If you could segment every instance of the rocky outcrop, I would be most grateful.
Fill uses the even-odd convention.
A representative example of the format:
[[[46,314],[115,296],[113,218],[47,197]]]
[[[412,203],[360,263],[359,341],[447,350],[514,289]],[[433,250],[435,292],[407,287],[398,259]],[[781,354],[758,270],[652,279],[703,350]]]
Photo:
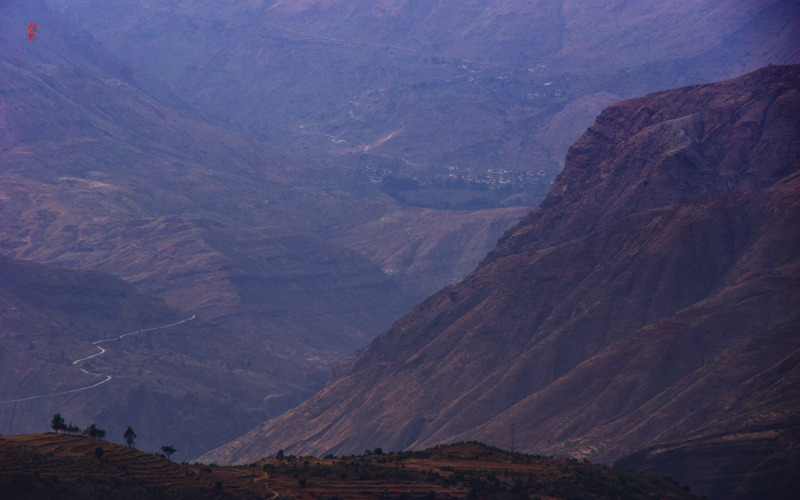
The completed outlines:
[[[390,449],[416,448],[457,439],[477,439],[509,447],[513,425],[517,449],[577,456],[608,462],[655,443],[685,437],[721,419],[771,413],[773,402],[784,408],[773,425],[795,417],[796,397],[779,373],[791,368],[798,343],[795,326],[800,294],[800,246],[795,225],[800,218],[800,160],[800,67],[768,67],[731,81],[664,92],[610,106],[569,152],[566,167],[545,201],[505,235],[479,268],[459,284],[444,289],[417,306],[353,360],[348,371],[303,405],[203,458],[216,461],[248,461],[281,448],[298,453],[349,453],[374,446]],[[773,401],[760,401],[753,380],[773,381]]]

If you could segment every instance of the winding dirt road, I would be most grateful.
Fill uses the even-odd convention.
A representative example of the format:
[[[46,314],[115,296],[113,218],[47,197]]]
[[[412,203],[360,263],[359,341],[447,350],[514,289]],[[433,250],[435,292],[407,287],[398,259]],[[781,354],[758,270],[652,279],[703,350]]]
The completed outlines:
[[[173,327],[192,320],[197,317],[194,315],[189,318],[166,325],[145,329],[139,330],[108,339],[104,339],[93,342],[92,345],[94,345],[101,351],[84,358],[78,359],[71,364],[76,365],[82,362],[104,354],[106,350],[96,344],[116,341],[132,335],[144,333],[167,328]],[[72,390],[43,395],[33,396],[12,400],[0,401],[0,404],[7,403],[14,403],[21,402],[43,398],[63,395],[83,391],[97,387],[111,380],[113,376],[89,372],[82,368],[78,368],[84,373],[94,376],[102,376],[107,377],[103,380],[91,385]]]

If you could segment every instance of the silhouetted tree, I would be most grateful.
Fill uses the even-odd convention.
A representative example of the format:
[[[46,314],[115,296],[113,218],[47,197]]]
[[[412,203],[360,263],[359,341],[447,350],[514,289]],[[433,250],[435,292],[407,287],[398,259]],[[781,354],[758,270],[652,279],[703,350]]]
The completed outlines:
[[[106,431],[102,429],[97,428],[96,424],[93,423],[83,431],[83,434],[96,439],[104,439],[106,435]]]
[[[88,436],[92,438],[97,438],[99,430],[94,422],[90,426],[85,429],[84,428],[83,434]]]
[[[129,447],[133,447],[134,443],[135,443],[135,439],[137,436],[133,429],[129,426],[125,432],[124,437],[128,446]]]
[[[161,447],[162,452],[165,454],[167,459],[169,459],[171,455],[171,454],[175,454],[176,450],[172,445],[166,445]]]
[[[276,455],[276,458],[279,460],[283,460],[284,458],[284,453],[282,449],[279,449],[279,450]]]
[[[71,434],[80,433],[81,431],[80,427],[76,425],[75,425],[70,422],[65,431]]]
[[[56,413],[51,420],[50,426],[57,434],[59,430],[66,430],[67,428],[65,423],[65,419],[59,414],[61,413]]]

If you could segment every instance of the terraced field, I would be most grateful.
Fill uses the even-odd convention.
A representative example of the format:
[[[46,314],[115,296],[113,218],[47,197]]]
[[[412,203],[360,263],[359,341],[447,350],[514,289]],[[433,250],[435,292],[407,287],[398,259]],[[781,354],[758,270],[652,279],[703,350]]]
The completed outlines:
[[[177,464],[160,456],[120,445],[81,436],[46,434],[0,437],[0,488],[5,499],[42,498],[117,498],[121,499],[148,498],[203,499],[208,498],[253,499],[276,496],[266,486],[252,481],[263,474],[251,474],[241,469],[193,467]]]
[[[378,449],[357,456],[320,458],[287,456],[269,458],[252,464],[222,467],[200,464],[177,464],[157,455],[116,444],[80,436],[47,434],[0,437],[0,491],[4,500],[81,498],[86,499],[232,499],[255,500],[280,498],[342,500],[379,498],[388,500],[449,498],[554,500],[567,498],[602,499],[610,498],[680,500],[697,498],[672,480],[570,460],[561,460],[504,451],[477,443],[464,443],[439,447],[423,451],[384,454]]]

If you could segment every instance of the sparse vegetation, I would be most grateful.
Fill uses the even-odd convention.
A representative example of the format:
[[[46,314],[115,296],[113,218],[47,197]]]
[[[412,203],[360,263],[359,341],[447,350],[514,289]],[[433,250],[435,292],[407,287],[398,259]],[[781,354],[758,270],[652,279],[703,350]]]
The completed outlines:
[[[293,484],[313,498],[351,498],[355,489],[368,496],[390,500],[421,498],[523,499],[536,497],[598,499],[612,498],[645,499],[655,490],[664,499],[694,498],[679,486],[668,481],[633,472],[618,470],[572,459],[559,460],[541,456],[509,452],[475,442],[466,442],[440,446],[422,451],[384,452],[380,449],[365,450],[364,454],[338,457],[331,455],[322,460],[303,457],[265,460],[262,467],[269,477],[288,484]]]
[[[176,464],[154,455],[111,443],[100,447],[86,437],[49,434],[0,438],[0,489],[8,499],[39,498],[124,499],[156,498],[187,499],[237,498],[251,500],[280,497],[314,500],[337,498],[341,500],[372,498],[387,500],[426,500],[467,498],[479,500],[513,500],[546,498],[599,500],[609,498],[632,500],[658,498],[662,500],[689,500],[697,498],[672,480],[571,460],[556,460],[539,456],[508,452],[474,442],[452,444],[420,451],[394,453],[376,449],[357,455],[322,459],[284,454],[283,459],[272,458],[241,466],[224,466]],[[165,453],[174,451],[170,445],[162,448]]]
[[[169,460],[171,455],[175,453],[177,450],[171,445],[165,445],[161,447],[161,451],[165,454],[167,459]]]
[[[90,426],[83,430],[83,434],[92,438],[99,439],[105,439],[106,435],[106,431],[102,429],[97,428],[96,423],[91,423]]]
[[[133,447],[135,443],[135,440],[137,436],[136,434],[130,426],[129,425],[127,429],[124,433],[123,436],[126,442],[128,447]]]
[[[65,423],[65,419],[59,414],[61,413],[56,413],[53,417],[50,424],[51,427],[57,434],[59,430],[67,430],[67,427]]]

